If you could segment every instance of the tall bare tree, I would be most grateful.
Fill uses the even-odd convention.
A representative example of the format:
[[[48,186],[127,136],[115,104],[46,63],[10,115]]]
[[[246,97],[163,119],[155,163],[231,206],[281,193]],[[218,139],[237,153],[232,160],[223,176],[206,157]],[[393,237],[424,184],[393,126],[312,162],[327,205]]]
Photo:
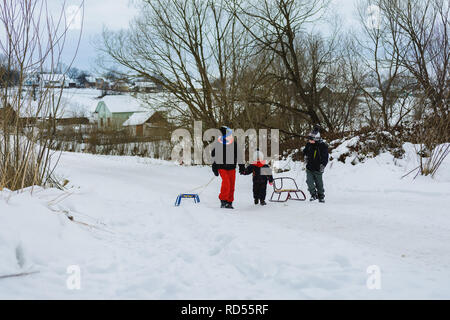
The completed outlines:
[[[303,1],[283,0],[266,0],[264,1],[230,1],[239,9],[235,11],[239,20],[252,36],[253,43],[261,50],[270,52],[274,55],[275,67],[271,71],[272,80],[277,82],[290,89],[289,99],[283,100],[272,96],[272,101],[265,101],[287,111],[297,114],[298,117],[306,119],[312,124],[322,123],[328,130],[333,131],[333,124],[321,103],[322,95],[326,90],[325,86],[326,70],[331,64],[335,63],[338,39],[335,34],[326,39],[322,36],[307,31],[307,24],[317,22],[324,13],[329,1],[323,0],[307,0]]]
[[[383,0],[379,2],[381,11],[386,17],[390,25],[395,25],[398,31],[398,38],[387,39],[395,49],[400,63],[416,80],[421,94],[419,102],[424,106],[423,111],[416,126],[419,162],[419,172],[424,175],[434,175],[440,165],[450,152],[449,144],[450,134],[449,104],[450,100],[450,84],[449,77],[450,55],[450,3],[445,0],[414,1],[410,0],[396,1]]]
[[[202,120],[207,127],[216,127],[220,122],[233,126],[242,112],[238,102],[238,85],[241,71],[248,60],[247,34],[237,21],[236,17],[225,4],[223,0],[216,1],[184,0],[142,0],[140,4],[141,15],[134,20],[129,30],[115,33],[108,31],[103,32],[104,46],[100,49],[116,63],[124,67],[135,76],[143,77],[152,81],[164,88],[172,98],[166,101],[166,106],[176,110],[181,124],[190,127],[193,120]]]
[[[413,110],[414,104],[413,92],[416,88],[416,81],[401,63],[401,55],[397,46],[401,36],[401,31],[397,21],[388,18],[385,12],[381,10],[383,0],[363,0],[358,3],[358,9],[362,33],[354,33],[354,44],[351,48],[353,54],[359,57],[365,67],[364,80],[361,84],[361,89],[367,110],[365,116],[368,120],[370,126],[387,129],[398,126]]]
[[[52,179],[52,173],[59,159],[58,155],[52,150],[54,146],[55,120],[60,111],[60,100],[63,87],[57,88],[49,88],[44,86],[42,82],[37,84],[43,70],[47,70],[48,81],[54,78],[55,68],[61,60],[67,32],[70,22],[65,14],[65,7],[56,15],[50,13],[46,0],[26,0],[20,1],[2,0],[0,7],[0,24],[4,33],[0,41],[0,54],[3,58],[0,77],[1,81],[0,86],[0,189],[7,188],[14,190],[35,185],[44,185]],[[33,82],[33,90],[28,90],[25,85],[28,82]],[[10,74],[16,74],[12,82]],[[82,11],[83,3],[79,9]]]
[[[401,64],[415,77],[432,110],[440,116],[448,116],[449,85],[450,51],[450,6],[447,0],[424,0],[414,1],[410,0],[396,1],[382,0],[380,4],[381,11],[388,18],[388,23],[397,29],[398,37],[389,39],[391,44],[395,48]]]

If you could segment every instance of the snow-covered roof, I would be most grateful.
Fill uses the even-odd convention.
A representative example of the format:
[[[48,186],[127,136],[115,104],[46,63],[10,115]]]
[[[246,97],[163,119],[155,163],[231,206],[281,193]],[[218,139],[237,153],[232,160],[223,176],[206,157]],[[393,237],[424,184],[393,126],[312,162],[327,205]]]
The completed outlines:
[[[135,83],[136,86],[145,88],[146,87],[152,87],[156,86],[155,83],[148,81],[139,81]]]
[[[148,111],[148,107],[146,109],[141,101],[129,95],[109,95],[102,98],[99,102],[103,101],[110,112],[114,113],[127,112],[143,112]]]
[[[89,76],[85,78],[87,82],[88,81],[90,83],[95,83],[96,82],[96,78],[91,76]]]
[[[133,114],[130,118],[123,123],[123,126],[131,126],[144,124],[154,113],[154,111],[149,111],[145,112],[137,112]]]
[[[63,81],[65,77],[64,74],[58,74],[44,73],[40,75],[41,79],[41,80],[46,81]]]
[[[88,117],[94,112],[98,103],[98,99],[96,99],[98,95],[98,90],[92,89],[65,89],[62,94],[61,101],[61,109],[63,118],[78,116],[82,115]]]
[[[46,96],[42,98],[41,104],[39,107],[39,96],[37,101],[33,101],[28,93],[23,102],[23,106],[20,110],[20,115],[23,117],[45,117],[50,114],[58,118],[89,117],[96,108],[98,101],[96,98],[98,95],[98,90],[92,89],[64,89],[61,96],[60,104],[56,113],[54,111],[54,103],[50,102],[53,100],[57,103],[60,93],[59,89],[54,90],[49,90]]]
[[[24,105],[19,112],[22,117],[47,116],[49,113],[58,118],[85,117],[91,117],[97,108],[100,101],[103,101],[111,112],[117,113],[121,112],[140,113],[150,113],[149,106],[156,109],[168,100],[167,94],[163,93],[141,94],[135,97],[128,94],[120,95],[108,95],[99,100],[98,97],[100,91],[96,89],[89,89],[65,88],[62,93],[60,106],[56,114],[51,110],[47,110],[47,105],[52,110],[50,101],[53,92],[55,101],[58,101],[60,89],[49,89],[43,109],[39,111],[38,101],[32,101],[31,96],[31,91],[27,93],[25,99],[22,101]],[[168,112],[169,117],[176,114],[176,110],[168,107],[162,109]],[[183,108],[184,103],[173,101]],[[10,92],[11,99],[18,93]],[[39,100],[39,93],[36,98]],[[141,121],[137,119],[132,121]]]

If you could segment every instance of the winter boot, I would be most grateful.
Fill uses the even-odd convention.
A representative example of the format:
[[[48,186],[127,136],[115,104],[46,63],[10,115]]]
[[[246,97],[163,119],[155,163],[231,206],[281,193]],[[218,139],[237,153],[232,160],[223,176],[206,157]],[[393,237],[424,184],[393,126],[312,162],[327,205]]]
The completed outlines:
[[[318,198],[317,194],[311,194],[310,201],[314,201],[318,199]]]
[[[325,201],[324,197],[319,197],[319,202],[321,203],[325,203]]]
[[[259,201],[259,199],[254,199],[254,204],[257,205]]]
[[[234,209],[233,205],[232,207],[232,202],[226,202],[225,208],[230,209]]]
[[[262,206],[266,205],[266,204],[265,200],[261,200],[260,203]]]
[[[223,200],[221,200],[221,208],[226,208],[226,206],[227,202]]]

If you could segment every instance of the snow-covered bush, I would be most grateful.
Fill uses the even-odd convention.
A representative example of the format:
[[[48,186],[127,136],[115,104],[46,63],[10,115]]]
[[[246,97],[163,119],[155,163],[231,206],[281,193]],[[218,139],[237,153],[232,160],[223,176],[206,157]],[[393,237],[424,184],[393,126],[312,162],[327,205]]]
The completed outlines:
[[[363,162],[368,158],[373,158],[382,153],[387,152],[391,153],[396,158],[402,158],[405,152],[402,146],[403,142],[400,138],[400,132],[391,133],[386,131],[375,132],[377,131],[369,131],[371,132],[362,133],[356,136],[333,140],[329,143],[330,155],[330,161],[337,159],[339,161],[345,163],[347,158],[352,158],[351,163],[354,165],[358,163]]]

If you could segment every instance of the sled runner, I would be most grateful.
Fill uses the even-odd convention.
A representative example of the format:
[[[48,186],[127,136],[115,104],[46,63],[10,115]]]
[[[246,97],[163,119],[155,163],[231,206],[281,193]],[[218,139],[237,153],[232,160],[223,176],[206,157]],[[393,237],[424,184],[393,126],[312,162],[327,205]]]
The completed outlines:
[[[279,178],[274,178],[273,185],[274,190],[271,197],[268,201],[275,202],[285,202],[289,200],[305,201],[306,197],[303,191],[299,189],[294,179],[289,177],[281,177]],[[282,194],[286,194],[286,197],[283,201]],[[299,194],[300,192],[303,198],[300,198]],[[277,181],[280,184],[277,187]],[[283,187],[286,185],[291,187]]]
[[[194,199],[194,203],[199,203],[200,201],[199,195],[197,194],[181,194],[176,198],[175,205],[176,206],[180,206],[182,198],[192,198]]]

